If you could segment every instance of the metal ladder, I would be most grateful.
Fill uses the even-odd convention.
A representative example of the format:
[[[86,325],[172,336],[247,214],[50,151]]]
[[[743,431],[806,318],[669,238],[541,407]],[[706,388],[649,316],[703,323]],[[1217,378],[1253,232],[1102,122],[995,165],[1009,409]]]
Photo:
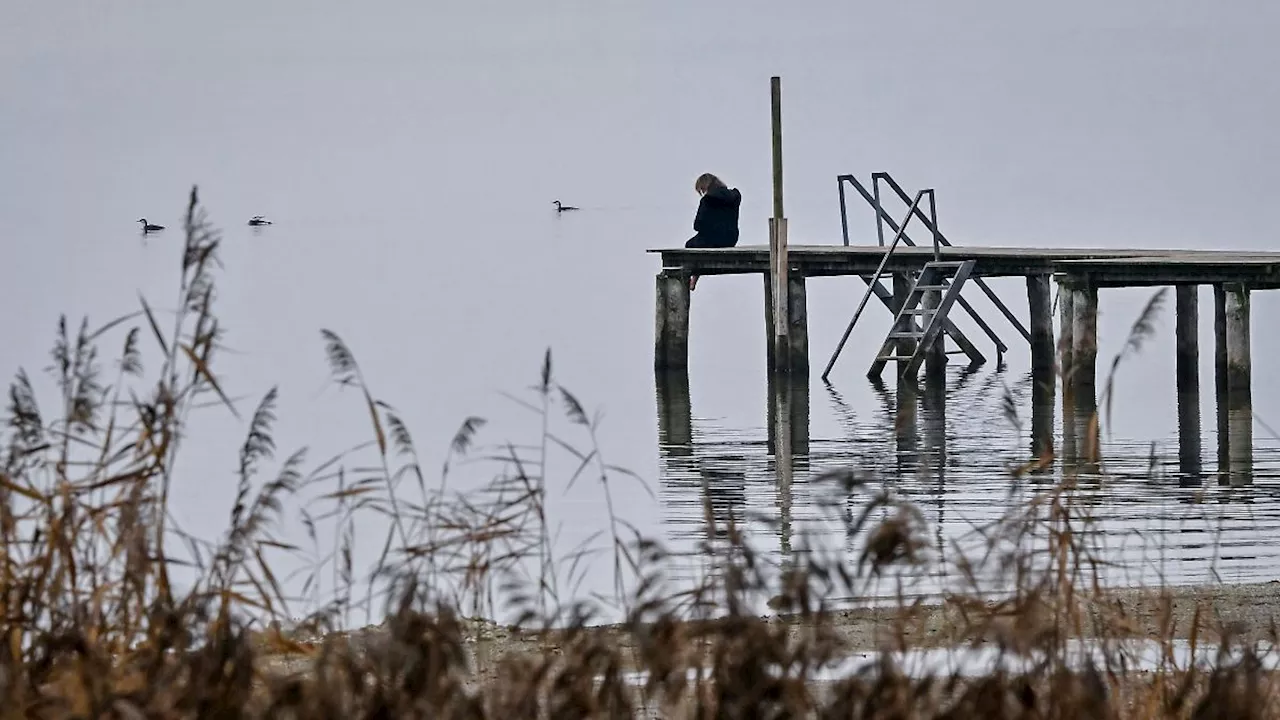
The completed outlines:
[[[934,263],[941,263],[940,248],[940,236],[936,229],[936,211],[934,207],[934,190],[923,189],[911,200],[909,209],[901,224],[889,222],[895,229],[894,237],[886,247],[881,237],[881,244],[886,250],[875,272],[871,276],[863,275],[858,276],[867,284],[867,289],[830,358],[822,374],[823,381],[827,379],[871,296],[875,295],[895,316],[899,309],[894,292],[885,288],[879,281],[900,242],[904,244],[912,244],[905,234],[907,226],[915,216],[926,217],[919,209],[922,200],[927,196],[929,200],[929,215],[933,218],[930,222],[934,237]],[[969,356],[972,364],[980,364],[986,361],[981,353],[944,314],[939,320],[939,331],[944,332],[954,339],[962,352]],[[874,379],[883,368],[884,363],[877,360],[870,376]],[[917,331],[913,317],[907,330]],[[1003,344],[999,344],[998,350],[1003,352]],[[844,213],[843,198],[842,194],[842,218]]]
[[[837,177],[838,193],[844,246],[850,245],[845,187],[846,183],[853,187],[866,203],[873,208],[877,224],[877,234],[880,245],[884,245],[884,231],[886,227],[891,231],[904,230],[905,224],[897,224],[882,205],[880,184],[884,183],[901,202],[910,204],[910,197],[899,183],[887,172],[876,172],[871,175],[872,180],[870,192],[854,175],[844,174]],[[1012,326],[1029,344],[1030,332],[981,277],[977,277],[974,282]],[[996,346],[998,361],[1009,349],[986,321],[962,296],[958,302],[979,327]],[[934,244],[947,247],[952,245],[938,228],[935,221],[916,208],[910,215],[918,218],[928,232],[932,233]],[[905,233],[901,241],[908,246],[917,245]]]
[[[933,346],[941,337],[948,324],[947,315],[960,296],[961,290],[970,276],[976,260],[960,261],[934,261],[925,264],[897,313],[893,324],[868,373],[868,377],[878,377],[886,363],[892,361],[905,362],[900,371],[907,377],[914,377]],[[936,308],[921,305],[929,292],[941,293],[941,298]]]

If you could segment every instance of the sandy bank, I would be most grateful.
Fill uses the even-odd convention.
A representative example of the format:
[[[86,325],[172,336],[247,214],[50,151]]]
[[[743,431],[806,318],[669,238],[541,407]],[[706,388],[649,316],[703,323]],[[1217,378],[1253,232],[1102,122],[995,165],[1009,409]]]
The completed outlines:
[[[1162,590],[1126,589],[1109,592],[1104,602],[1091,603],[1090,616],[1107,615],[1113,636],[1187,639],[1198,606],[1202,616],[1201,640],[1216,643],[1222,629],[1239,639],[1258,641],[1267,639],[1273,618],[1280,617],[1280,582],[1215,586],[1173,586]],[[903,623],[901,611],[891,608],[863,608],[832,613],[829,624],[850,653],[868,652],[903,642],[911,648],[928,648],[982,641],[1000,641],[1001,622],[986,626],[981,638],[955,605],[930,604],[911,608],[909,621]],[[464,626],[466,646],[474,667],[482,677],[504,658],[516,653],[559,654],[563,635],[559,632],[542,633],[503,626],[483,620],[468,620]],[[275,653],[264,656],[262,669],[268,676],[308,670],[319,644],[313,641],[301,643],[308,653]],[[340,639],[348,642],[359,653],[385,642],[387,631],[378,625],[343,634]],[[587,630],[596,638],[626,651],[635,647],[632,633],[623,626],[605,625]],[[801,633],[808,621],[792,616],[766,618],[769,623],[785,626],[791,635]],[[1092,633],[1087,622],[1080,633],[1069,630],[1069,634],[1088,638]]]

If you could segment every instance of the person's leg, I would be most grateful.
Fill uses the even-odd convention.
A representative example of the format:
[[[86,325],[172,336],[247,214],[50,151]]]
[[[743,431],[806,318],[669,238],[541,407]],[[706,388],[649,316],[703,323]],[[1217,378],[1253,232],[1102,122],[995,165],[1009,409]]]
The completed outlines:
[[[705,239],[700,233],[695,235],[686,242],[685,248],[705,248],[709,247],[706,243]],[[691,292],[695,289],[698,278],[696,275],[691,275],[689,281],[689,288]]]

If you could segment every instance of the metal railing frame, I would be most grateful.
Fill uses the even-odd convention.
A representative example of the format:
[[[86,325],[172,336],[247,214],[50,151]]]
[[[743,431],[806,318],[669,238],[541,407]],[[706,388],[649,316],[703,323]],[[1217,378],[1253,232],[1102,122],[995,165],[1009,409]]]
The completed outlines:
[[[867,288],[855,312],[836,347],[823,372],[822,379],[826,380],[875,288],[880,279],[889,260],[900,241],[905,239],[906,227],[919,210],[918,206],[923,196],[928,195],[930,206],[930,215],[935,219],[933,224],[936,229],[936,210],[933,205],[935,194],[933,189],[922,189],[916,195],[910,206],[908,214],[896,232],[873,276],[867,284]],[[935,238],[935,260],[939,258],[939,247]]]
[[[888,172],[877,172],[872,174],[872,191],[868,191],[853,175],[845,174],[837,177],[839,191],[843,244],[849,247],[848,212],[844,183],[850,183],[875,211],[877,223],[877,233],[879,244],[883,247],[883,228],[886,222],[891,230],[896,229],[896,224],[881,203],[880,181],[884,180],[889,187],[904,202],[909,202],[909,196]],[[1022,336],[1030,343],[1030,332],[994,292],[981,277],[971,278]],[[965,298],[961,297],[957,301],[996,346],[998,355],[1008,351],[1008,347]],[[940,254],[939,246],[954,247],[938,229],[935,207],[931,217],[925,217],[923,212],[917,209],[912,216],[918,216],[933,235],[936,259]],[[917,245],[905,234],[902,241],[909,246]]]

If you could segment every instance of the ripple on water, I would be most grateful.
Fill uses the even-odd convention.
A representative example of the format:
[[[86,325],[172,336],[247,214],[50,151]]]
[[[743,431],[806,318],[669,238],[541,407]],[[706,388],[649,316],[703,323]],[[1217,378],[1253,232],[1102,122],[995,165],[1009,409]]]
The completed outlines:
[[[893,390],[876,390],[880,408],[855,413],[835,390],[823,389],[792,402],[835,417],[837,432],[791,443],[808,451],[780,464],[768,427],[736,426],[690,413],[687,385],[660,386],[659,492],[665,540],[672,551],[695,559],[708,534],[708,515],[721,539],[731,522],[744,529],[749,543],[769,560],[781,563],[805,546],[837,552],[848,562],[856,562],[862,547],[859,537],[847,538],[846,527],[875,488],[884,487],[915,504],[926,519],[933,563],[906,576],[913,594],[930,595],[960,579],[949,567],[959,549],[978,550],[983,546],[978,530],[1023,507],[1035,494],[1060,479],[1071,458],[1060,457],[1049,472],[1015,481],[1011,469],[1031,459],[1030,418],[1009,419],[996,400],[1005,392],[997,374],[952,374],[949,392],[899,400]],[[1212,429],[1203,433],[1201,465],[1207,476],[1191,479],[1180,472],[1177,436],[1152,438],[1103,438],[1103,473],[1078,465],[1082,509],[1091,514],[1104,584],[1244,582],[1272,580],[1280,563],[1280,487],[1271,482],[1280,472],[1280,445],[1255,437],[1255,484],[1245,487],[1222,487],[1211,473],[1217,467]],[[874,482],[850,493],[818,476],[844,467],[861,471]],[[1053,420],[1054,445],[1062,456],[1071,452],[1059,406]],[[1018,408],[1029,404],[1025,381],[1010,389]],[[882,582],[868,593],[881,596],[895,592],[894,584]],[[689,413],[686,418],[661,417],[661,412]],[[686,393],[684,398],[664,397],[662,393]]]

